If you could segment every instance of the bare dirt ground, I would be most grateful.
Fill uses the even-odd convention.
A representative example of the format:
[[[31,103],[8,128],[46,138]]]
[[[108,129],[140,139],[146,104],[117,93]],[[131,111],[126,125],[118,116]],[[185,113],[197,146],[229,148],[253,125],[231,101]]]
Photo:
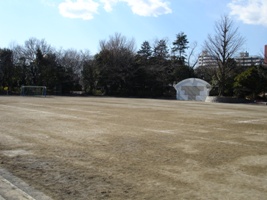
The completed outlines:
[[[0,167],[24,181],[30,186],[55,200],[92,199],[159,199],[163,200],[182,199],[267,199],[267,106],[170,101],[163,100],[108,98],[49,97],[45,98],[13,97],[1,97],[0,99]]]

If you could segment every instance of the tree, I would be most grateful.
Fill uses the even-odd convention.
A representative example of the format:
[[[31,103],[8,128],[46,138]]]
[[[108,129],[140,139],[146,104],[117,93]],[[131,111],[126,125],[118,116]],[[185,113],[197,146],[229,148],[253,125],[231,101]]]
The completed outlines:
[[[172,52],[174,54],[174,58],[179,60],[180,64],[184,65],[185,63],[186,58],[186,54],[185,50],[189,48],[188,43],[189,43],[187,38],[187,34],[186,36],[183,32],[179,32],[181,33],[177,34],[176,39],[173,43]]]
[[[195,72],[196,77],[197,77],[206,81],[207,82],[212,83],[213,77],[216,71],[217,70],[213,67],[207,66],[201,65],[203,66],[199,66],[194,70]]]
[[[40,74],[40,70],[39,67],[41,66],[39,62],[41,58],[42,57],[49,54],[53,54],[54,52],[53,48],[49,45],[48,45],[44,39],[40,40],[39,40],[35,38],[30,38],[29,40],[25,41],[24,46],[18,45],[13,48],[14,56],[14,62],[18,69],[21,73],[24,73],[24,79],[19,81],[23,84],[28,84],[37,85],[40,80],[39,78]]]
[[[237,96],[242,97],[251,96],[253,100],[254,99],[255,99],[259,93],[264,92],[264,90],[266,87],[266,79],[262,76],[261,75],[259,70],[257,67],[253,66],[248,69],[237,76],[236,76],[234,85],[235,93]]]
[[[189,54],[186,60],[187,60],[187,65],[193,69],[197,65],[198,61],[198,58],[195,57],[194,53],[197,47],[197,42],[193,42],[191,46],[190,44],[189,50]],[[190,60],[193,58],[193,61]]]
[[[215,74],[214,73],[215,82],[217,82],[218,91],[220,96],[225,96],[226,83],[228,78],[229,78],[229,74],[233,69],[235,67],[232,62],[229,62],[229,59],[233,58],[233,57],[242,46],[245,41],[243,37],[238,34],[238,28],[235,28],[233,21],[227,16],[222,16],[220,20],[215,23],[215,33],[212,37],[210,34],[204,44],[204,48],[209,54],[211,56],[215,58],[217,62],[218,67]]]
[[[58,61],[60,64],[61,65],[66,68],[71,68],[75,73],[78,77],[80,77],[84,62],[86,62],[92,58],[89,51],[78,51],[73,49],[69,49],[67,50],[62,50],[57,53]]]
[[[162,39],[158,41],[155,41],[155,43],[153,51],[153,55],[151,59],[151,65],[149,73],[152,85],[152,95],[157,96],[163,96],[168,95],[169,97],[170,86],[173,82],[173,75],[174,67],[172,64],[170,57],[168,45],[168,41],[166,39]]]
[[[164,39],[160,39],[162,40],[156,41],[155,42],[153,53],[153,58],[154,58],[159,61],[163,61],[169,58],[169,50],[167,46],[167,41]]]
[[[7,87],[8,90],[12,90],[12,88],[15,82],[14,77],[14,73],[13,56],[13,52],[9,49],[0,49],[0,86],[3,88]]]
[[[89,94],[94,94],[94,93],[97,88],[98,77],[98,73],[97,66],[95,60],[89,60],[85,62],[84,63],[82,73],[82,77],[83,85],[85,92]]]
[[[134,71],[133,67],[134,65],[135,45],[134,40],[127,40],[126,37],[121,35],[122,34],[115,33],[115,35],[110,37],[108,41],[104,40],[100,41],[100,45],[101,51],[95,56],[96,64],[98,68],[99,72],[99,79],[98,86],[104,88],[106,94],[117,95],[125,95],[131,91],[131,81],[133,77]]]
[[[137,50],[137,56],[138,56],[144,59],[144,60],[148,60],[151,56],[152,54],[152,50],[149,42],[148,41],[144,41],[141,46],[141,48],[138,52]]]
[[[48,89],[49,93],[60,94],[61,94],[61,88],[63,87],[58,88],[58,87],[64,79],[62,77],[61,66],[58,64],[56,54],[54,53],[49,53],[44,55],[41,51],[41,50],[38,49],[36,53],[36,58],[33,63],[31,64],[36,66],[37,71],[36,78],[37,78],[34,83],[35,85],[39,85],[46,86]]]
[[[92,59],[92,55],[91,57],[89,50],[83,51],[78,51],[73,49],[70,49],[66,50],[60,50],[57,54],[57,61],[62,68],[63,71],[69,74],[64,74],[68,76],[68,80],[63,80],[64,84],[65,85],[69,85],[71,91],[72,90],[81,90],[81,86],[83,82],[83,76],[82,71],[84,67],[85,64]]]
[[[42,52],[43,55],[54,52],[54,49],[43,39],[40,40],[36,38],[30,38],[29,40],[25,41],[24,46],[19,45],[15,46],[13,50],[14,52],[15,57],[14,59],[15,63],[19,62],[20,58],[24,57],[26,64],[30,64],[30,62],[33,62],[36,58],[36,53],[38,49]]]
[[[174,78],[174,82],[179,82],[183,80],[188,78],[192,78],[195,77],[194,69],[186,65],[179,65],[175,67],[173,74]]]

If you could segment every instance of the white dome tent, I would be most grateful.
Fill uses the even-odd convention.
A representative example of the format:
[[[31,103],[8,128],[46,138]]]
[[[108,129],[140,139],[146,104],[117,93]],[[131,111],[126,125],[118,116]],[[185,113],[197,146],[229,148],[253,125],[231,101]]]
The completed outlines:
[[[210,88],[211,90],[211,85],[207,82],[203,80],[196,78],[190,78],[182,81],[175,85],[174,86],[175,90],[176,88],[176,96],[177,100],[186,100],[201,101],[205,101],[206,97],[209,96]]]

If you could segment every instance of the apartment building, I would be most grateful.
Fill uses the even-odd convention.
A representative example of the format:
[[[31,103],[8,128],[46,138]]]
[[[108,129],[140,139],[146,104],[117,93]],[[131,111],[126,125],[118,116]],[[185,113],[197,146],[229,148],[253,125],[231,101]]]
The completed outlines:
[[[250,56],[248,52],[241,52],[239,56],[235,58],[235,60],[238,66],[246,67],[257,66],[261,65],[263,61],[263,58],[259,56]]]
[[[262,64],[263,62],[267,63],[267,45],[265,45],[265,58],[263,58],[259,56],[250,56],[248,52],[241,52],[238,56],[234,58],[238,66],[247,67],[254,66],[258,66]],[[215,67],[219,66],[218,65],[216,59],[216,57],[209,55],[207,51],[203,51],[198,58],[198,66]]]
[[[214,67],[217,67],[218,66],[216,57],[212,56],[208,54],[208,51],[202,51],[202,52],[198,58],[198,66]]]

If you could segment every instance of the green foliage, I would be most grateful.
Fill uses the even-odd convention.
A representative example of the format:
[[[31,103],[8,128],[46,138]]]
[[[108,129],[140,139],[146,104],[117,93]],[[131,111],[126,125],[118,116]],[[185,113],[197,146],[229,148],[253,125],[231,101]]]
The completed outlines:
[[[144,61],[150,58],[152,54],[152,52],[150,44],[148,41],[146,41],[141,45],[141,49],[138,51],[137,52],[137,57],[138,57],[144,60]]]
[[[183,79],[194,76],[191,68],[186,66],[177,59],[170,59],[170,53],[166,39],[156,40],[152,48],[148,40],[143,43],[139,51],[135,52],[134,44],[133,40],[129,40],[117,33],[110,37],[108,41],[100,41],[100,51],[93,57],[88,56],[83,52],[78,52],[74,50],[61,51],[56,51],[43,40],[39,40],[35,38],[31,38],[25,42],[23,46],[16,46],[13,50],[5,49],[0,49],[0,86],[1,90],[6,87],[13,91],[23,85],[33,85],[46,86],[48,94],[69,94],[74,90],[81,90],[81,83],[84,91],[88,94],[96,95],[101,94],[105,95],[128,96],[155,97],[162,97],[170,95],[175,96],[172,84]],[[181,56],[187,47],[178,47],[183,44],[174,42]],[[184,44],[188,43],[185,34],[180,34],[183,40]]]
[[[202,66],[197,67],[194,71],[196,76],[196,77],[204,80],[210,83],[212,83],[214,74],[215,74],[216,70],[216,68],[212,67]]]
[[[156,41],[155,46],[153,52],[153,57],[157,59],[158,61],[162,61],[163,60],[168,59],[169,55],[169,51],[167,45],[167,41],[163,39],[162,39],[158,41]]]
[[[173,43],[172,54],[173,52],[175,56],[173,57],[178,60],[179,60],[182,65],[184,65],[186,60],[186,55],[185,50],[189,48],[188,45],[189,41],[188,43],[187,35],[186,35],[182,32],[178,34],[177,33],[176,39]],[[177,54],[179,55],[176,55]]]
[[[255,99],[259,93],[260,94],[262,91],[263,93],[266,86],[266,79],[262,76],[260,75],[259,70],[257,67],[253,66],[248,69],[237,76],[236,76],[234,84],[234,90],[235,94],[239,97],[245,97],[249,96],[250,98]]]
[[[84,89],[86,93],[91,95],[94,94],[99,95],[99,90],[97,90],[97,84],[99,76],[99,75],[96,63],[94,60],[90,60],[86,62],[85,62],[83,66],[82,76]]]
[[[98,76],[97,87],[105,91],[105,95],[116,95],[123,96],[128,95],[131,91],[131,83],[135,69],[134,68],[134,58],[133,45],[132,41],[127,41],[127,39],[119,34],[115,34],[114,36],[110,37],[110,41],[101,41],[100,43],[101,47],[101,51],[95,57],[95,63],[97,67],[98,72]]]
[[[190,67],[185,65],[179,65],[174,69],[174,73],[173,74],[176,82],[179,82],[185,79],[190,78],[196,77],[195,76],[195,74],[193,68]]]
[[[9,49],[0,49],[0,86],[4,87],[2,88],[8,87],[10,91],[11,90],[12,90],[15,84],[16,80],[14,74],[15,76],[15,68],[13,62],[13,52]]]

